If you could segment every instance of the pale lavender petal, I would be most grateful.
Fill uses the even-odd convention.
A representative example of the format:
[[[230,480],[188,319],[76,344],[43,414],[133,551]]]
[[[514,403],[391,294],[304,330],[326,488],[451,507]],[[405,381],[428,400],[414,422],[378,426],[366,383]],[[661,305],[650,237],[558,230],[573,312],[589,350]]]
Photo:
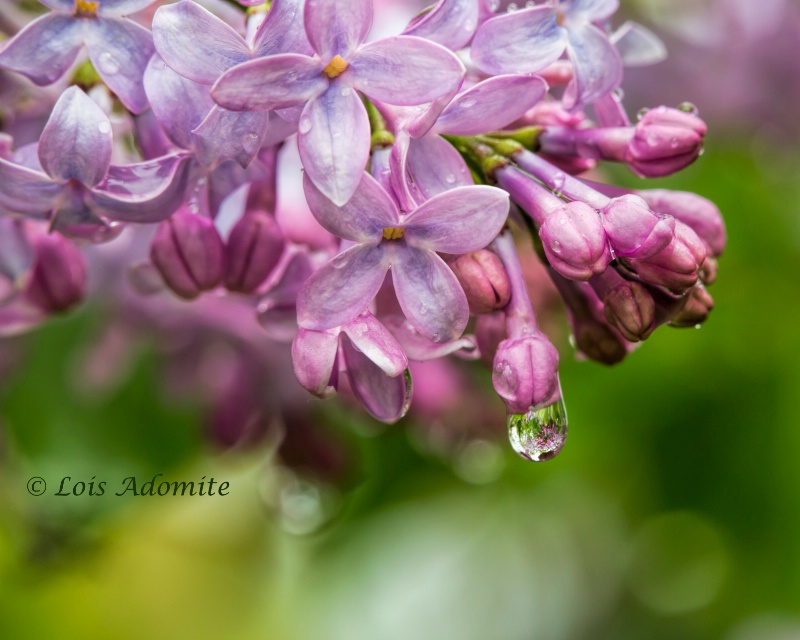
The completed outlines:
[[[191,157],[185,154],[174,155],[135,164],[122,166],[112,166],[109,170],[106,180],[90,193],[89,198],[94,209],[111,220],[135,222],[156,222],[166,219],[183,203],[187,187]]]
[[[436,195],[458,187],[472,185],[474,181],[464,160],[455,148],[445,140],[437,135],[430,134],[417,140],[412,139],[409,143],[406,164],[401,175],[408,183],[417,203],[421,204]]]
[[[146,109],[148,105],[142,79],[149,60],[154,51],[151,34],[147,29],[127,19],[105,18],[101,20],[88,21],[85,31],[85,43],[92,63],[105,83],[128,109],[134,113],[140,113]]]
[[[370,143],[370,127],[366,110],[356,91],[351,88],[334,83],[320,97],[309,102],[303,112],[298,127],[300,156],[306,173],[320,191],[337,205],[343,205],[351,198],[361,180],[369,157]]]
[[[440,257],[432,251],[397,244],[393,246],[392,277],[398,301],[404,314],[419,334],[437,343],[447,342],[460,337],[466,326],[469,316],[468,302],[464,293],[454,274]]]
[[[477,26],[479,10],[478,3],[473,0],[441,0],[433,8],[418,20],[413,22],[402,34],[411,35],[427,39],[442,45],[452,50],[457,50],[467,45],[471,39]]]
[[[267,132],[263,144],[264,147],[270,147],[278,144],[297,132],[297,123],[289,121],[281,117],[274,112],[268,112],[268,119]]]
[[[104,178],[109,167],[112,147],[112,129],[109,119],[96,103],[77,87],[73,86],[66,90],[58,100],[40,138],[38,153],[41,164],[47,174],[57,180],[65,180],[74,179],[88,186],[94,186]]]
[[[238,65],[227,72],[217,81],[212,90],[212,97],[220,105],[231,110],[270,110],[294,106],[305,102],[323,92],[330,82],[322,73],[323,64],[317,59],[298,54],[282,54],[254,60]]]
[[[297,332],[292,345],[292,358],[295,375],[302,386],[311,393],[320,397],[325,397],[330,395],[334,392],[331,383],[339,342],[339,336],[338,331],[321,331],[307,330],[301,328]]]
[[[166,64],[179,74],[191,80],[204,84],[212,84],[228,69],[252,58],[252,53],[241,35],[213,14],[194,2],[186,0],[173,4],[160,7],[153,18],[153,39],[157,51]]]
[[[612,16],[617,10],[619,6],[619,0],[570,0],[564,8],[565,18],[567,20],[579,19],[589,22],[597,22],[602,21]]]
[[[424,203],[404,220],[405,236],[410,245],[447,253],[460,254],[477,250],[489,244],[501,230],[507,218],[509,207],[509,197],[506,192],[494,187],[481,185],[461,187],[441,193]]]
[[[607,35],[591,24],[570,26],[567,50],[574,67],[574,79],[571,84],[571,90],[565,95],[564,106],[569,109],[576,109],[609,93],[619,85],[622,79],[622,63],[618,52],[609,41]]]
[[[424,199],[420,195],[417,189],[413,187],[408,171],[408,157],[410,142],[409,135],[401,129],[397,134],[390,153],[390,176],[394,193],[398,200],[400,207],[403,211],[410,211],[416,208]]]
[[[342,206],[336,205],[315,186],[308,175],[304,175],[304,191],[308,205],[318,222],[328,231],[341,238],[357,242],[380,241],[383,228],[399,226],[399,213],[392,199],[372,176],[363,171],[361,180],[352,197]]]
[[[0,67],[21,73],[39,85],[48,85],[62,77],[72,65],[82,45],[83,35],[83,23],[68,16],[49,13],[33,21],[13,37],[0,45]]]
[[[62,192],[64,185],[55,182],[48,176],[43,173],[26,168],[0,158],[0,207],[14,213],[45,218],[53,208],[58,195]]]
[[[363,312],[378,292],[385,277],[389,264],[383,244],[377,245],[356,245],[338,255],[319,269],[308,279],[298,295],[297,303],[298,323],[301,327],[319,330],[332,328],[345,324]]]
[[[0,306],[0,336],[6,337],[16,335],[25,332],[48,319],[48,314],[39,307],[31,303],[21,296],[15,299],[11,304]]]
[[[25,233],[23,220],[2,216],[0,220],[0,273],[15,285],[22,283],[24,277],[30,270],[33,264],[35,255],[32,245]]]
[[[473,40],[471,50],[471,60],[482,70],[490,74],[533,73],[543,69],[559,58],[566,46],[566,31],[557,24],[556,10],[548,6],[542,6],[497,16],[487,21],[478,29]]]
[[[234,112],[215,105],[203,122],[195,129],[197,157],[205,166],[213,166],[227,159],[232,159],[245,169],[260,149],[267,130],[269,115],[264,112]]]
[[[390,376],[400,375],[408,366],[408,360],[399,342],[377,318],[367,311],[342,327],[342,331],[347,335],[358,350],[362,353],[384,373]]]
[[[638,23],[631,21],[626,21],[610,36],[610,40],[620,54],[624,66],[648,66],[662,61],[667,58],[667,50],[661,39],[654,33]]]
[[[505,75],[490,78],[479,83],[458,95],[442,113],[434,126],[434,131],[451,135],[472,136],[501,129],[519,118],[534,105],[544,98],[547,92],[547,85],[540,77],[523,75]]]
[[[130,15],[152,4],[156,0],[100,0],[97,11],[98,15],[105,17],[108,16],[117,17]]]
[[[464,66],[452,52],[434,42],[411,36],[394,36],[363,45],[350,61],[351,83],[371,98],[397,106],[412,106],[430,102],[458,88],[465,74]]]
[[[184,78],[166,66],[166,65],[156,53],[150,60],[144,76],[144,85],[153,111],[159,123],[172,142],[183,149],[192,150],[195,143],[193,130],[200,125],[214,105],[209,94],[208,87]]]
[[[311,44],[325,64],[336,55],[340,55],[347,60],[350,53],[364,41],[372,25],[373,15],[373,0],[310,0],[305,3],[304,21],[306,33]]]
[[[387,328],[395,335],[409,359],[416,361],[424,361],[441,358],[458,352],[461,357],[475,358],[479,357],[477,341],[474,335],[466,335],[455,340],[443,343],[435,343],[419,334],[403,316],[395,315],[384,319],[383,321]]]
[[[342,349],[351,387],[355,395],[369,413],[377,419],[387,423],[395,422],[404,416],[410,404],[411,394],[411,380],[404,373],[393,377],[387,375],[366,356],[355,348],[347,337],[341,337]]]
[[[257,31],[253,41],[253,48],[257,57],[284,53],[301,53],[311,55],[313,51],[306,35],[304,23],[304,0],[273,0],[269,12]]]

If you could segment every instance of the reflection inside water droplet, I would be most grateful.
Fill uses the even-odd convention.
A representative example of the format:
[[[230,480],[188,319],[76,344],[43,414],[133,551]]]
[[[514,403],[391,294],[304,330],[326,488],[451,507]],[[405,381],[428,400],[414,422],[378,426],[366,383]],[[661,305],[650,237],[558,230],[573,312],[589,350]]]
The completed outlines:
[[[566,408],[562,398],[556,402],[539,410],[530,410],[524,414],[516,414],[508,416],[507,422],[510,442],[517,454],[530,461],[539,462],[548,460],[556,456],[564,446],[567,435],[567,417]]]

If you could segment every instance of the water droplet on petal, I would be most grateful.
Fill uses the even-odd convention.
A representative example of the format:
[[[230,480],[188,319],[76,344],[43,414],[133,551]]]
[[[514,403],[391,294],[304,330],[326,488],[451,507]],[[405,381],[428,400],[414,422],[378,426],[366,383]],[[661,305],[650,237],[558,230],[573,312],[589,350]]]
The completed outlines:
[[[467,109],[471,108],[476,105],[476,100],[471,98],[467,99],[468,100],[463,101],[462,106]]]
[[[347,87],[343,87],[340,91],[340,95],[344,97],[344,96],[348,96],[351,90]],[[361,84],[367,84],[367,80],[363,80]]]
[[[556,172],[553,176],[551,186],[555,196],[559,197],[566,181],[565,173],[560,172]]]
[[[445,182],[448,184],[453,184],[455,181],[455,176],[452,174],[448,174],[445,178]]]
[[[495,10],[496,12],[499,7],[499,0],[490,0],[489,6],[490,10],[494,12]]]
[[[257,133],[253,132],[249,132],[243,136],[241,143],[244,150],[249,154],[253,154],[258,150],[259,144],[259,137]]]
[[[120,70],[120,65],[109,52],[102,52],[98,58],[98,70],[103,73],[112,75],[118,73]]]
[[[561,246],[559,241],[553,241],[551,244],[551,248],[553,252],[558,253],[562,252],[561,251]]]
[[[689,102],[683,102],[678,105],[678,110],[695,116],[699,115],[699,109],[693,103]]]
[[[510,13],[517,11],[518,7],[516,3],[514,2],[510,2],[507,8],[507,12]]]
[[[312,127],[312,123],[311,118],[306,116],[301,118],[299,123],[298,128],[299,133],[304,134],[308,133]]]
[[[670,141],[670,147],[674,149],[674,148],[678,147],[679,142],[677,138],[673,137]]]
[[[112,129],[110,122],[106,120],[102,121],[98,124],[98,129],[101,133],[106,134],[110,133]]]
[[[295,71],[290,71],[287,75],[287,80],[289,81],[293,81],[295,80],[297,76],[297,72]]]
[[[474,29],[475,25],[473,21],[469,20],[468,20],[464,23],[463,27],[465,31],[470,31]]]
[[[332,262],[332,266],[337,269],[341,269],[345,267],[349,263],[350,255],[340,254],[333,258]]]
[[[644,116],[649,110],[649,108],[641,108],[637,113],[637,120],[641,120]]]
[[[567,419],[566,408],[562,398],[556,402],[538,410],[531,409],[527,413],[510,415],[507,422],[510,442],[517,454],[530,461],[539,462],[548,460],[556,456],[564,446],[567,435]]]

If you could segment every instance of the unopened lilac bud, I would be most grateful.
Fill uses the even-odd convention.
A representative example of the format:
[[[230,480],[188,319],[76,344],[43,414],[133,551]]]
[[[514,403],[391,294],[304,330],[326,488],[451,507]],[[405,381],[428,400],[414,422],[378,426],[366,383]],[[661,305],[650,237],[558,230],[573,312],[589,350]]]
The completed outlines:
[[[644,200],[634,195],[623,195],[610,201],[601,211],[603,226],[617,257],[643,258],[651,256],[660,251],[670,243],[674,235],[675,223],[674,218],[653,212]]]
[[[159,225],[150,247],[150,258],[167,284],[178,296],[192,300],[202,292],[215,288],[222,280],[224,261],[224,249],[222,241],[212,221],[200,215],[182,211],[173,215]]]
[[[83,301],[86,293],[87,273],[86,259],[74,243],[58,234],[50,234],[37,237],[34,241],[35,260],[26,292],[28,299],[40,308],[49,313],[65,312]]]
[[[662,106],[645,112],[635,127],[633,138],[629,143],[625,160],[633,171],[643,177],[660,177],[670,175],[688,166],[700,155],[707,128],[704,122],[697,116],[680,110]]]
[[[556,400],[560,391],[558,381],[558,352],[545,335],[539,332],[519,338],[509,338],[500,343],[494,358],[492,381],[495,389],[505,402],[509,414],[520,414],[528,412],[532,407],[540,407],[548,405]]]
[[[673,239],[664,249],[653,255],[641,260],[628,260],[627,264],[647,283],[664,287],[676,292],[681,292],[693,286],[697,281],[700,268],[706,258],[705,246],[696,234],[686,225],[680,222],[676,222],[675,235]]]
[[[610,324],[618,330],[627,341],[634,342],[644,340],[655,330],[655,304],[652,297],[645,287],[637,283],[625,281],[610,290],[603,298],[606,318]]]
[[[669,325],[673,327],[680,328],[696,327],[704,322],[714,307],[714,302],[712,297],[701,284],[697,284],[686,293],[683,303],[677,312],[669,321]]]
[[[284,239],[279,226],[272,216],[259,212],[251,212],[245,214],[232,229],[225,247],[225,285],[229,290],[250,293],[256,290],[266,279],[278,263],[284,248]]]
[[[707,255],[700,268],[698,276],[701,282],[705,285],[711,285],[716,279],[718,271],[718,260]]]
[[[493,252],[485,249],[481,249],[458,257],[449,265],[462,287],[467,298],[471,312],[475,314],[481,314],[490,313],[506,306],[510,298],[511,291],[507,272],[500,258]]]
[[[661,189],[648,189],[635,192],[643,198],[652,209],[660,213],[670,215],[692,228],[695,233],[705,242],[708,247],[710,255],[717,256],[721,254],[724,249],[726,241],[726,232],[724,222],[718,207],[711,201],[694,193]]]
[[[606,269],[612,258],[610,252],[606,235],[601,219],[595,210],[583,202],[576,201],[566,204],[550,213],[540,228],[539,233],[548,262],[555,270],[566,278],[574,280],[587,280]]]
[[[493,365],[494,357],[500,343],[507,338],[506,327],[506,318],[503,312],[478,315],[475,324],[475,336],[482,362],[490,369]]]

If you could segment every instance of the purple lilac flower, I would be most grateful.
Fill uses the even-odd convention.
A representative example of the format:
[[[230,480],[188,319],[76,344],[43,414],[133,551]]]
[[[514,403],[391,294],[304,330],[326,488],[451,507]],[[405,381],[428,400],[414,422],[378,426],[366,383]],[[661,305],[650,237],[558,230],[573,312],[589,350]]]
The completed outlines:
[[[213,87],[212,96],[219,105],[232,110],[261,111],[303,106],[298,125],[300,154],[307,174],[321,192],[338,205],[346,203],[356,190],[369,155],[370,128],[366,112],[357,91],[379,101],[402,106],[423,104],[455,91],[464,75],[463,65],[450,51],[430,41],[411,36],[397,36],[363,44],[372,23],[372,0],[306,0],[304,18],[306,33],[316,55],[282,54],[245,62],[227,71]]]
[[[305,193],[313,213],[323,226],[336,235],[354,244],[318,270],[308,281],[298,297],[298,323],[305,328],[323,330],[344,324],[363,311],[376,295],[390,268],[397,297],[404,314],[419,333],[435,342],[449,341],[461,335],[468,320],[468,303],[456,277],[436,252],[463,254],[483,248],[495,237],[504,224],[508,210],[508,197],[502,190],[486,186],[460,187],[435,196],[407,215],[401,215],[394,201],[371,175],[363,174],[354,196],[343,206],[338,206],[326,197],[309,178],[305,182]]]
[[[0,47],[0,66],[22,73],[38,85],[52,84],[64,75],[76,59],[82,46],[86,47],[93,65],[105,83],[133,113],[141,113],[148,105],[142,82],[142,78],[146,64],[154,49],[150,32],[124,17],[151,4],[154,0],[41,0],[52,12],[38,18]]]

